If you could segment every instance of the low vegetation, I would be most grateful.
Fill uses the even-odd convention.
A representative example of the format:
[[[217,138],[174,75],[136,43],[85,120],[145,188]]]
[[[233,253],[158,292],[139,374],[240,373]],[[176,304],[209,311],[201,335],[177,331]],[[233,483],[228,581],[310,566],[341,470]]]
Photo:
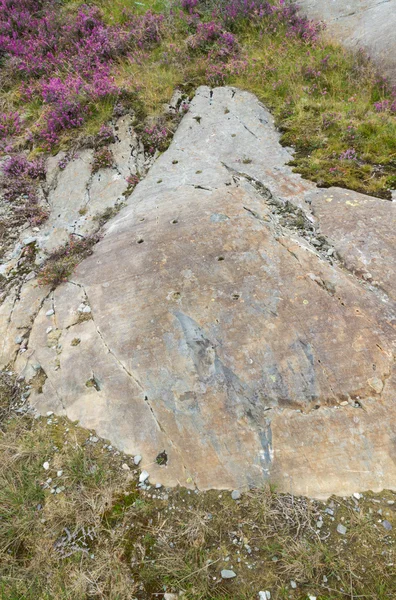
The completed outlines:
[[[63,282],[67,281],[74,271],[77,265],[85,258],[92,254],[94,245],[99,241],[99,234],[93,234],[84,238],[72,235],[68,243],[54,250],[41,267],[38,273],[38,281],[39,285],[49,286],[53,289]]]
[[[262,1],[186,0],[169,5],[161,1],[141,3],[121,0],[98,0],[87,5],[78,1],[28,0],[3,0],[0,4],[0,48],[2,55],[0,141],[3,152],[14,154],[24,150],[36,155],[66,147],[72,138],[97,134],[109,119],[133,110],[148,152],[166,149],[171,133],[161,120],[157,123],[151,117],[161,115],[163,103],[168,102],[175,88],[180,87],[188,97],[198,85],[235,85],[254,92],[274,113],[285,143],[296,148],[294,163],[296,169],[322,186],[337,185],[388,198],[396,187],[396,97],[391,85],[377,74],[372,64],[362,53],[350,53],[328,39],[322,25],[301,17],[294,6],[283,0]]]
[[[132,458],[123,455],[94,434],[50,413],[46,417],[36,418],[27,410],[28,389],[9,372],[0,382],[0,443],[2,459],[0,467],[0,598],[7,600],[120,600],[163,598],[165,593],[181,594],[184,599],[249,600],[257,598],[260,591],[269,591],[272,599],[307,600],[310,596],[322,600],[358,599],[392,600],[396,595],[395,564],[395,493],[376,494],[369,493],[357,498],[332,498],[326,503],[279,493],[267,486],[244,493],[235,501],[229,492],[157,488],[154,482],[139,486],[139,471]],[[227,580],[220,577],[223,569],[233,570],[237,577]],[[337,532],[339,525],[345,526],[345,534]]]

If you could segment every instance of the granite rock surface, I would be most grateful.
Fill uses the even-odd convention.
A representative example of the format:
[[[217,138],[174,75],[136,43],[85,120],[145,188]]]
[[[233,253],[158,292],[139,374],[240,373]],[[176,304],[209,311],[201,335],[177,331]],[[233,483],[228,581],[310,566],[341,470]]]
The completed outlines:
[[[29,401],[40,411],[67,415],[130,454],[143,456],[140,466],[150,474],[150,481],[164,484],[243,490],[271,479],[282,490],[318,497],[395,487],[396,471],[395,285],[394,281],[396,204],[338,188],[319,189],[286,166],[293,156],[281,145],[270,114],[253,95],[233,88],[199,88],[167,151],[159,157],[115,218],[104,227],[103,238],[69,281],[53,291],[39,287],[31,278],[1,304],[2,365],[10,364],[33,385]]]

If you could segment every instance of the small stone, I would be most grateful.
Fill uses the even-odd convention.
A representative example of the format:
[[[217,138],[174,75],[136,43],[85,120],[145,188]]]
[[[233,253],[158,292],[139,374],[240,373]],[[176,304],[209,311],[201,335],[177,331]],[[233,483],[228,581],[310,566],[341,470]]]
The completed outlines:
[[[290,585],[292,589],[296,589],[297,587],[297,585],[295,581],[291,580],[290,583]]]
[[[378,394],[379,394],[382,392],[383,388],[383,384],[382,380],[377,377],[376,377],[369,379],[367,382],[370,387]]]
[[[97,443],[99,441],[98,437],[94,436],[93,435],[90,439],[91,442],[93,443]]]
[[[63,475],[63,471],[62,470],[58,470],[57,473],[57,477],[61,477]]]
[[[392,524],[387,520],[383,520],[382,523],[383,527],[388,531],[391,531],[392,529]]]
[[[234,500],[237,500],[241,498],[241,492],[238,490],[233,490],[231,494],[231,498]]]
[[[362,497],[361,496],[359,493],[353,493],[353,497],[358,500]]]
[[[317,600],[317,597],[312,595],[309,595],[308,598],[310,600]]]
[[[19,345],[22,343],[23,339],[21,336],[16,336],[14,341],[15,341],[16,344]]]
[[[53,329],[51,326],[46,329],[46,334],[49,334]]]
[[[125,471],[130,471],[130,468],[127,463],[123,463],[122,465],[122,469]]]
[[[51,309],[47,311],[46,314],[47,317],[54,315],[54,311],[55,310]]]
[[[259,594],[259,600],[270,600],[271,596],[271,595],[270,591],[266,590],[268,591],[260,591]]]
[[[140,463],[142,459],[142,456],[138,455],[136,455],[133,460],[135,465],[138,466]]]
[[[163,597],[164,597],[164,600],[178,600],[179,596],[178,594],[172,593],[165,593]]]
[[[145,470],[143,470],[140,474],[139,478],[139,482],[142,483],[146,482],[147,481],[149,477],[149,473]]]
[[[53,411],[48,411],[46,414],[47,417],[49,417],[53,415],[54,414]]]
[[[331,508],[326,508],[324,512],[332,516],[334,515],[334,510],[330,509]]]
[[[341,524],[338,524],[337,527],[337,532],[342,535],[345,535],[347,530],[345,526]]]
[[[319,530],[323,525],[323,521],[319,520],[316,522],[316,526]]]
[[[84,306],[84,309],[83,307],[82,313],[88,314],[91,313],[91,307],[89,306]]]
[[[395,501],[393,500],[388,500],[387,503],[389,505],[394,505],[395,503]]]
[[[236,573],[232,570],[224,569],[221,571],[221,575],[222,579],[231,579],[236,577]]]
[[[156,489],[160,489],[162,486],[162,484],[160,483],[156,483],[155,487]]]
[[[44,470],[48,470],[50,465],[49,466],[49,462],[47,461],[43,463],[43,466]]]

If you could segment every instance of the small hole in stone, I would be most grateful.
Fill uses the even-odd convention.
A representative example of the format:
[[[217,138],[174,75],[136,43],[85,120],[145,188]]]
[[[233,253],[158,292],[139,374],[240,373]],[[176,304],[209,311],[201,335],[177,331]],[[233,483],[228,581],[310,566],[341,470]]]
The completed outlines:
[[[89,388],[93,388],[97,391],[100,391],[100,386],[98,381],[94,375],[92,378],[87,381],[85,385]]]
[[[173,298],[176,300],[180,299],[181,295],[180,292],[174,292],[173,294]]]
[[[178,160],[174,160],[173,159],[172,164],[178,164]]]
[[[173,225],[174,224],[177,224],[178,223],[178,219],[176,219],[172,220]]]
[[[232,297],[234,300],[238,300],[240,298],[239,294],[236,294],[236,293],[232,295]]]
[[[136,242],[139,244],[143,243],[145,241],[142,239],[140,239]]]
[[[163,466],[167,464],[168,460],[168,456],[165,450],[164,451],[158,454],[156,458],[156,463]]]
[[[221,256],[216,259],[219,261],[224,261],[225,260],[223,256]]]
[[[145,218],[140,218],[140,222],[141,222],[145,221]]]

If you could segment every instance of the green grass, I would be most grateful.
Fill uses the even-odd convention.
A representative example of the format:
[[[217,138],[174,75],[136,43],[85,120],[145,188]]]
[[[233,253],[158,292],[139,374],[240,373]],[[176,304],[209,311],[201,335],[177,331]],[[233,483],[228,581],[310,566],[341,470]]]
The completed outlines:
[[[296,148],[294,165],[297,172],[325,187],[335,185],[390,199],[390,190],[396,188],[396,117],[388,113],[376,113],[373,104],[387,96],[378,81],[374,66],[362,56],[348,51],[325,37],[316,45],[309,45],[297,39],[285,37],[285,32],[280,30],[275,34],[268,34],[263,28],[244,23],[236,27],[242,50],[249,63],[248,68],[239,75],[228,75],[222,83],[237,86],[253,93],[270,108],[282,133],[282,143]],[[147,60],[138,66],[122,60],[115,73],[118,83],[132,81],[139,90],[139,97],[148,115],[160,114],[164,103],[168,101],[177,86],[192,95],[197,85],[208,84],[205,74],[205,56],[193,54],[187,62],[185,53],[176,56],[170,45],[184,48],[186,35],[183,23],[162,43],[160,48],[155,49]],[[356,151],[358,160],[340,160],[340,155],[352,146]],[[165,51],[174,57],[166,66],[160,60]],[[312,72],[321,74],[313,77]]]
[[[356,507],[352,498],[334,498],[335,521],[323,511],[329,504],[279,493],[269,487],[248,492],[236,503],[226,491],[196,492],[182,488],[167,490],[143,490],[138,487],[138,472],[131,458],[105,447],[105,440],[92,441],[90,432],[65,419],[54,416],[36,419],[28,415],[16,415],[12,409],[24,388],[9,375],[0,379],[0,405],[3,409],[0,427],[0,600],[103,600],[121,600],[161,598],[164,592],[183,592],[185,600],[253,600],[260,590],[270,590],[272,599],[307,600],[308,595],[315,595],[320,600],[359,598],[391,600],[396,597],[396,581],[394,577],[396,508],[387,502],[396,499],[395,493],[365,494]],[[231,581],[221,581],[220,570],[233,568],[238,576]],[[387,532],[378,521],[385,518],[393,523],[393,531]],[[347,534],[341,537],[335,530],[340,521],[347,526]],[[320,530],[315,526],[320,514],[325,524]],[[61,493],[50,493],[56,487],[61,487]],[[297,589],[291,588],[290,581],[295,581]],[[130,470],[121,467],[126,462]]]

